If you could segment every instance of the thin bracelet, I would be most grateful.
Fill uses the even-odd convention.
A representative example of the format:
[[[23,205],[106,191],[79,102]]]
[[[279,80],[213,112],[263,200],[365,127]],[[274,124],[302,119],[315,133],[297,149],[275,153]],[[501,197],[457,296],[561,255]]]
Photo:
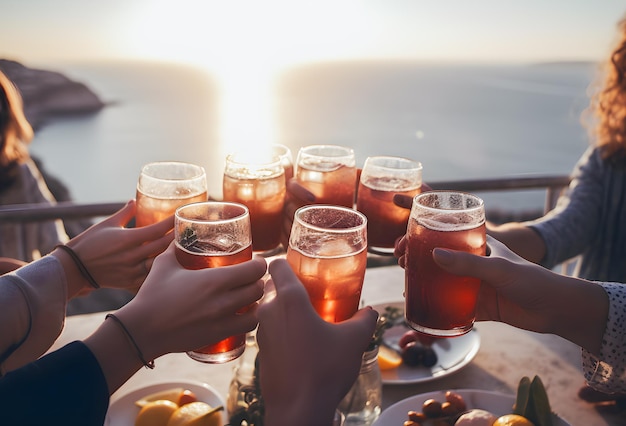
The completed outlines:
[[[131,342],[135,349],[139,358],[145,367],[151,369],[155,368],[154,360],[150,361],[146,361],[146,360],[136,342],[128,330],[119,318],[118,318],[113,314],[108,314],[105,316],[105,320],[110,318],[114,320],[121,327],[128,338]]]
[[[58,245],[54,248],[59,248],[64,250],[72,259],[79,270],[82,276],[96,289],[100,288],[100,287],[93,277],[89,272],[84,264],[75,252],[69,246],[65,245]]]

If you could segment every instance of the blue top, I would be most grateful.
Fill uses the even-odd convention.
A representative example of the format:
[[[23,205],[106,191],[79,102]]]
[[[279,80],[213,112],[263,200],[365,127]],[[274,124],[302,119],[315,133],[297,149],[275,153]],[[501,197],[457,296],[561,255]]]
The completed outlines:
[[[525,224],[539,233],[546,245],[546,254],[541,264],[546,267],[551,268],[571,258],[581,255],[573,275],[590,280],[598,281],[626,283],[626,167],[614,166],[602,159],[598,149],[589,148],[582,156],[575,167],[568,190],[560,197],[555,208],[545,216]]]

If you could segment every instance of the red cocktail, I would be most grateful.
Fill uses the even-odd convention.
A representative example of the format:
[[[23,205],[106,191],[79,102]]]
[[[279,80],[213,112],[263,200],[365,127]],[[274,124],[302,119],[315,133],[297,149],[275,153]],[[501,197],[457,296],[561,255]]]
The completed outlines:
[[[355,202],[356,182],[356,176],[355,158],[353,150],[345,147],[330,145],[316,145],[300,148],[296,165],[296,180],[315,195],[317,204],[332,204],[352,208]]]
[[[284,169],[278,156],[266,163],[247,161],[233,155],[229,155],[226,160],[223,182],[223,190],[224,200],[243,204],[248,207],[250,216],[253,246],[254,251],[269,251],[277,248],[280,244],[281,229],[283,220],[282,216],[286,193]]]
[[[435,247],[439,247],[468,252],[479,255],[486,255],[486,238],[484,205],[481,199],[470,194],[444,191],[433,191],[418,195],[414,199],[407,231],[406,265],[405,272],[405,314],[407,322],[414,330],[437,336],[455,336],[463,334],[471,330],[475,317],[475,309],[480,280],[470,277],[459,276],[445,272],[434,262],[432,254]]]
[[[422,166],[419,162],[397,157],[380,157],[367,157],[361,175],[357,195],[357,210],[365,214],[368,219],[368,251],[380,254],[392,254],[394,249],[395,241],[406,233],[407,225],[410,211],[394,204],[393,198],[396,193],[413,197],[420,192],[422,180]]]
[[[177,162],[156,162],[147,164],[142,169],[138,181],[136,192],[136,201],[137,205],[136,216],[136,227],[146,226],[160,221],[174,214],[176,208],[183,205],[207,200],[207,188],[206,175],[203,168],[193,164]]]
[[[252,259],[252,251],[249,215],[246,207],[235,203],[205,202],[186,205],[176,210],[175,223],[175,231],[176,257],[180,264],[187,269],[199,269],[220,267],[241,263]],[[228,337],[224,340],[187,353],[191,358],[198,361],[209,363],[223,363],[239,357],[245,349],[245,334]],[[247,308],[241,306],[241,311]]]
[[[350,318],[358,309],[367,261],[367,250],[366,217],[360,213],[353,210],[337,206],[314,205],[301,208],[296,212],[287,253],[287,260],[307,291],[314,307],[320,316],[328,322],[338,322]]]

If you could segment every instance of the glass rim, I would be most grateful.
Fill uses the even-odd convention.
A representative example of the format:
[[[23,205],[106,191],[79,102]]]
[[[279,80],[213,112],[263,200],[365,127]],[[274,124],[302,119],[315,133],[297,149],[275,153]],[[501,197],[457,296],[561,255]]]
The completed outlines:
[[[144,164],[140,171],[140,175],[147,178],[158,181],[170,182],[174,182],[192,180],[200,179],[206,176],[206,172],[203,167],[193,163],[176,161],[157,161]],[[190,177],[178,178],[169,178],[159,177],[149,173],[149,168],[162,167],[165,166],[173,166],[184,167],[190,170],[194,170],[196,173]]]
[[[319,232],[340,234],[341,233],[351,233],[360,231],[362,229],[367,227],[367,217],[362,213],[356,210],[346,207],[336,205],[324,204],[313,204],[304,206],[297,209],[294,215],[294,223],[297,222],[302,226],[304,226],[309,229]],[[360,218],[362,222],[361,224],[351,227],[345,228],[326,228],[315,225],[305,221],[300,217],[303,212],[310,210],[322,210],[320,209],[340,211],[351,214]]]
[[[436,212],[446,211],[453,212],[461,212],[463,211],[468,212],[484,210],[484,203],[483,199],[473,194],[464,191],[444,190],[432,190],[418,194],[413,197],[413,206],[419,206],[420,209]],[[442,207],[441,208],[433,207],[421,204],[419,200],[427,196],[437,195],[435,194],[453,194],[460,195],[477,200],[477,204],[474,206],[455,209]]]
[[[300,148],[299,155],[302,154],[312,157],[326,158],[342,158],[346,157],[353,158],[355,154],[353,149],[349,147],[339,145],[327,144],[320,144],[316,145],[311,145],[305,146]],[[317,152],[311,152],[318,150],[325,150],[327,149],[334,150],[343,151],[343,153],[339,153],[335,155],[331,153],[325,154]]]
[[[404,157],[388,156],[371,156],[366,158],[363,169],[368,165],[369,160],[375,161],[378,160],[391,160],[395,161],[409,165],[413,165],[413,167],[400,168],[396,167],[390,167],[390,166],[372,163],[371,166],[381,169],[397,171],[423,171],[423,166],[421,162]]]
[[[189,203],[178,207],[175,211],[174,215],[176,220],[182,220],[188,222],[202,224],[226,224],[239,221],[249,216],[249,211],[248,207],[241,203],[221,201],[201,201],[199,202]],[[242,209],[242,212],[231,218],[219,219],[207,219],[189,218],[181,216],[180,212],[188,208],[197,207],[200,205],[225,206],[229,206]]]

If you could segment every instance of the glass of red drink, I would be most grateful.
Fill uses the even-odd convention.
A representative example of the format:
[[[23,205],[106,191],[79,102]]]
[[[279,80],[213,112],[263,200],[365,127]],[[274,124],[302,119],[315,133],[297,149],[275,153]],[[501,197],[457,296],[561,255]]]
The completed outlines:
[[[300,149],[296,161],[296,180],[315,195],[317,204],[332,204],[352,208],[355,202],[356,182],[356,164],[354,151],[350,148],[333,145],[312,145]]]
[[[305,287],[312,303],[318,314],[327,322],[339,322],[350,318],[358,309],[367,261],[367,218],[361,213],[345,207],[326,205],[312,205],[299,208],[295,214],[286,258],[292,268]]]
[[[188,204],[178,208],[175,213],[175,246],[177,259],[181,265],[187,269],[196,269],[213,268],[237,264],[250,260],[252,256],[252,243],[248,208],[241,204],[224,202],[204,202]],[[245,334],[229,337],[216,343],[187,353],[192,359],[207,363],[224,363],[237,358],[242,354],[245,348]],[[241,307],[242,311],[247,308]]]
[[[185,204],[207,200],[207,183],[205,170],[200,166],[193,164],[181,162],[153,162],[143,166],[139,175],[136,191],[136,201],[137,205],[136,218],[136,226],[140,227],[149,225],[160,221],[174,214],[177,207]]]
[[[436,336],[457,336],[466,333],[472,329],[475,317],[475,308],[480,283],[479,279],[451,274],[443,270],[435,263],[432,255],[434,248],[440,247],[482,255],[486,254],[486,236],[484,202],[478,197],[466,193],[450,191],[431,191],[414,196],[407,232],[405,279],[405,315],[407,323],[417,331]]]
[[[285,172],[280,158],[276,156],[271,158],[264,159],[259,157],[253,158],[244,157],[240,154],[232,154],[227,156],[223,180],[223,200],[244,204],[249,210],[252,232],[253,250],[263,252],[267,254],[273,253],[279,246],[283,219],[283,210],[286,192]]]
[[[373,253],[389,255],[393,254],[395,243],[397,239],[406,233],[407,225],[410,211],[394,204],[393,200],[394,194],[401,194],[413,197],[421,192],[422,176],[422,167],[421,163],[404,158],[384,156],[376,156],[366,158],[360,178],[357,194],[357,210],[365,214],[368,219],[368,250]]]

